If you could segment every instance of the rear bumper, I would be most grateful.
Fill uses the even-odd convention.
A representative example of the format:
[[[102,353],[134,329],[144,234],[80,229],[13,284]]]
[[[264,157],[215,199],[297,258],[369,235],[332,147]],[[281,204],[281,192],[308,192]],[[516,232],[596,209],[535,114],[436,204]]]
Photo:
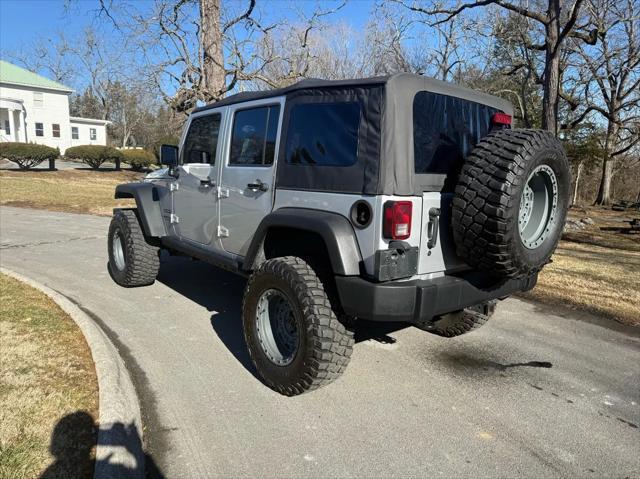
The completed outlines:
[[[537,274],[528,277],[497,282],[480,273],[474,272],[461,275],[448,275],[428,280],[394,281],[375,283],[357,276],[336,276],[336,283],[342,307],[346,314],[373,321],[388,321],[411,322],[429,321],[436,316],[463,309],[487,301],[506,297],[516,292],[531,290],[537,282]]]

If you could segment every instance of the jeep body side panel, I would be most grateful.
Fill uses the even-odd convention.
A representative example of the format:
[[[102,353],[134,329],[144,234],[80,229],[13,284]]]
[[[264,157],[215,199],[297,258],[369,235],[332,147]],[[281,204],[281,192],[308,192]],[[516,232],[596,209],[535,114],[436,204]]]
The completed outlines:
[[[303,208],[282,208],[272,212],[264,218],[258,227],[254,235],[243,264],[243,270],[250,270],[254,268],[256,258],[260,258],[262,248],[269,229],[283,227],[316,233],[323,239],[328,252],[334,274],[345,276],[360,274],[360,264],[362,259],[353,227],[345,217],[333,212],[312,210]]]
[[[411,235],[406,241],[411,247],[420,246],[422,217],[422,202],[420,197],[394,197],[382,195],[373,196],[363,195],[330,193],[299,190],[277,189],[274,210],[282,208],[303,208],[337,213],[345,218],[349,218],[352,206],[359,200],[367,201],[370,205],[372,210],[372,221],[364,228],[353,228],[362,256],[365,272],[370,276],[374,275],[375,254],[377,250],[388,249],[390,241],[382,236],[382,219],[384,203],[390,200],[396,200],[413,201],[412,228]]]
[[[155,187],[152,183],[126,183],[117,185],[114,198],[134,198],[136,202],[138,212],[145,235],[149,237],[162,237],[166,236],[166,232],[162,216],[158,193]]]

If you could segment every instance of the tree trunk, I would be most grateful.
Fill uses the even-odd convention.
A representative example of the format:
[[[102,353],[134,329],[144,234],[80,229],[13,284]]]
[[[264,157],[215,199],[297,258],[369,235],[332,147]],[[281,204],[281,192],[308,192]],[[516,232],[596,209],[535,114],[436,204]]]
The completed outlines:
[[[218,99],[224,94],[226,83],[224,61],[222,36],[220,14],[220,0],[200,0],[200,17],[201,21],[200,36],[200,43],[202,55],[201,73],[202,73],[199,95],[201,100],[208,102],[214,101]]]
[[[605,141],[604,155],[603,162],[602,174],[595,205],[611,205],[611,184],[613,176],[613,170],[615,162],[611,154],[616,141],[618,131],[618,127],[613,121],[609,120]]]
[[[543,94],[542,128],[552,132],[556,136],[558,132],[558,114],[560,79],[560,50],[559,46],[560,34],[560,0],[549,0],[548,13],[549,21],[546,26],[546,34],[545,65],[543,80]]]
[[[579,187],[579,183],[584,163],[583,161],[579,161],[581,162],[578,164],[575,178],[575,182],[572,202],[570,206],[575,206],[577,203],[577,199]]]

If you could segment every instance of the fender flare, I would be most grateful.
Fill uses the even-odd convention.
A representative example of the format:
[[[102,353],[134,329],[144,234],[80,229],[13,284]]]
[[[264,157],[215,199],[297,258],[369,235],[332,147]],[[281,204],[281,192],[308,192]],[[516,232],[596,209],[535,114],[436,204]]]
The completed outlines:
[[[158,193],[155,187],[152,183],[147,183],[140,182],[136,183],[128,183],[117,185],[116,188],[114,198],[135,198],[137,209],[143,231],[147,237],[162,237],[166,236],[166,232],[163,220],[160,206]]]
[[[241,268],[247,271],[254,269],[264,256],[264,241],[270,228],[284,227],[306,231],[318,234],[323,240],[327,249],[334,274],[346,276],[359,275],[362,258],[355,233],[353,227],[347,218],[339,214],[331,212],[301,208],[286,207],[274,211],[263,218],[254,235]]]

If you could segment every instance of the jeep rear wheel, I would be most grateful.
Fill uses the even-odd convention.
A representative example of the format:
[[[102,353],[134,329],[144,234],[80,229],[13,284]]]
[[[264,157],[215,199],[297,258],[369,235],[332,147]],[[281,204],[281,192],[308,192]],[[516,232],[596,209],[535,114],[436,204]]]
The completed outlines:
[[[133,287],[150,285],[156,280],[160,264],[158,255],[159,249],[147,242],[140,226],[138,218],[134,210],[116,210],[110,224],[108,240],[108,253],[109,257],[108,268],[112,277],[117,284],[126,287]]]
[[[284,395],[294,396],[330,383],[344,371],[349,361],[354,343],[353,334],[337,319],[321,282],[313,269],[299,257],[281,257],[266,261],[252,274],[245,291],[243,303],[243,325],[245,338],[249,353],[259,375],[267,386]]]
[[[538,271],[548,262],[556,247],[562,232],[569,202],[570,176],[567,158],[559,141],[549,132],[537,130],[516,130],[496,131],[480,141],[465,161],[454,195],[452,213],[452,226],[458,254],[471,266],[506,278],[527,276]]]

